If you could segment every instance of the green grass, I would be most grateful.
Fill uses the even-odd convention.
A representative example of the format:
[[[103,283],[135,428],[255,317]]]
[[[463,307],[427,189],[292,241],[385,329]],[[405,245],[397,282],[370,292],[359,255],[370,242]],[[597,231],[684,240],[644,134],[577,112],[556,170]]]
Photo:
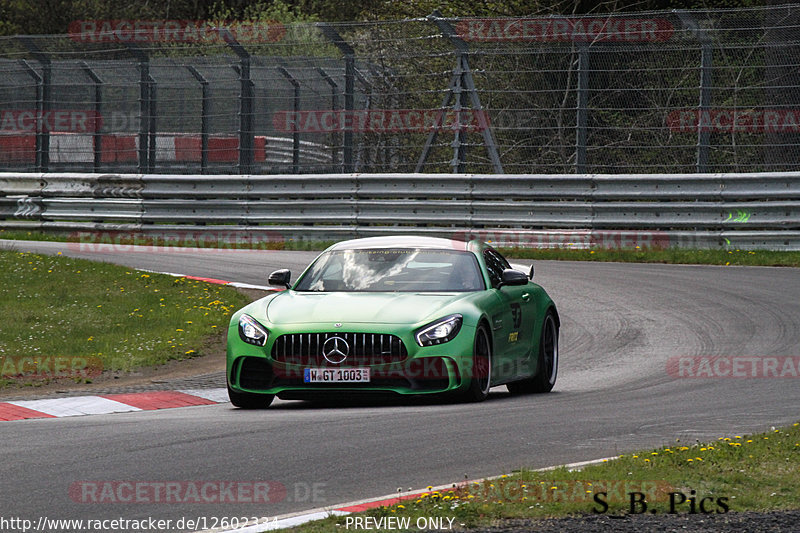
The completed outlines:
[[[719,265],[730,266],[777,266],[800,267],[800,251],[787,252],[779,251],[728,249],[703,250],[678,248],[610,249],[599,248],[591,249],[576,249],[568,247],[550,249],[502,248],[499,250],[509,258],[518,259],[653,263]],[[236,238],[210,231],[206,240],[192,240],[191,235],[196,234],[202,239],[203,231],[188,231],[182,240],[155,240],[138,237],[127,237],[125,232],[114,235],[106,232],[96,243],[125,245],[134,244],[180,246],[207,248],[220,247],[242,249],[278,249],[307,251],[322,250],[331,245],[334,241],[292,240],[283,240],[270,236],[259,237],[255,233],[251,241],[235,242]],[[0,239],[25,240],[69,241],[80,242],[79,234],[51,233],[0,229]]]
[[[777,266],[800,267],[800,252],[731,249],[727,250],[705,250],[674,248],[614,249],[571,249],[567,248],[543,249],[501,248],[504,255],[517,259],[616,262],[654,263],[753,266]]]
[[[682,493],[687,500],[680,504],[681,496],[673,495],[675,512],[685,514],[691,513],[690,500],[695,499],[695,512],[700,513],[700,502],[706,497],[705,508],[714,514],[727,511],[733,512],[800,509],[800,423],[752,436],[719,437],[717,441],[705,444],[686,444],[676,441],[673,445],[631,454],[574,471],[564,468],[545,471],[523,471],[478,483],[465,483],[452,490],[427,492],[417,497],[367,511],[360,516],[381,517],[409,517],[413,525],[418,517],[455,518],[454,524],[469,527],[487,525],[501,519],[524,518],[545,518],[594,514],[595,510],[619,516],[630,513],[630,492],[639,492],[644,495],[648,512],[654,509],[661,514],[670,512],[670,493]],[[345,529],[345,517],[330,517],[289,530],[299,533],[319,533]],[[607,495],[597,497],[607,503],[607,510],[594,499],[601,492]],[[642,512],[642,506],[636,503],[635,512]]]
[[[100,364],[104,370],[123,371],[162,364],[170,360],[194,357],[204,354],[204,348],[214,337],[218,340],[224,337],[230,314],[249,301],[245,296],[232,288],[84,260],[0,250],[0,275],[4,281],[0,288],[0,306],[3,323],[0,332],[1,384],[8,385],[25,379],[25,374],[15,377],[9,366],[24,357],[46,358],[90,358]]]

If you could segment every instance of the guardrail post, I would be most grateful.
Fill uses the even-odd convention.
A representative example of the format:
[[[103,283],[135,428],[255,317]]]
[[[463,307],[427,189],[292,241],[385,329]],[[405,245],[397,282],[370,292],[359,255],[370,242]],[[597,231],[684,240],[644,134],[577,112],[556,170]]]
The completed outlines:
[[[325,70],[320,67],[316,67],[318,72],[331,88],[331,110],[336,111],[338,107],[338,101],[337,92],[338,86],[334,80],[329,76]],[[335,131],[331,131],[331,147],[332,167],[336,168],[338,157],[338,151],[337,147],[338,139]]]
[[[81,67],[94,84],[93,110],[95,114],[93,122],[93,168],[95,172],[99,172],[102,164],[102,135],[101,131],[102,119],[102,91],[103,81],[91,68],[85,61],[81,61]]]
[[[278,66],[277,69],[293,86],[293,115],[296,119],[300,110],[300,83],[290,74],[286,68],[282,66]],[[300,134],[296,127],[292,133],[293,144],[292,147],[292,170],[293,174],[299,174],[299,168]]]
[[[588,43],[579,43],[578,48],[577,106],[576,123],[576,141],[575,168],[577,174],[585,174],[587,171],[587,134],[588,112],[589,88],[589,74],[590,62],[589,47]]]
[[[210,114],[210,106],[209,83],[199,72],[193,65],[187,65],[187,68],[192,75],[201,85],[201,155],[200,168],[201,174],[207,173],[208,161],[209,129],[208,119]]]
[[[333,27],[325,23],[318,23],[317,26],[321,31],[325,37],[329,39],[344,55],[345,67],[345,81],[344,104],[345,116],[343,138],[343,169],[345,173],[349,173],[353,172],[353,132],[352,128],[354,105],[355,73],[355,53],[353,49],[339,34]]]
[[[238,71],[240,79],[240,102],[239,159],[239,174],[251,174],[254,162],[254,116],[253,112],[254,94],[254,85],[250,76],[251,56],[246,50],[233,36],[229,30],[225,29],[219,33],[240,60]]]
[[[37,151],[36,158],[38,171],[45,172],[49,171],[50,133],[46,125],[46,121],[51,119],[47,116],[51,109],[51,61],[49,57],[43,53],[33,41],[28,37],[21,36],[17,38],[31,54],[34,58],[41,66],[42,72],[41,76],[36,75],[39,80],[40,87],[37,105],[38,111],[40,115],[37,119]],[[28,64],[27,66],[31,72],[36,73]]]

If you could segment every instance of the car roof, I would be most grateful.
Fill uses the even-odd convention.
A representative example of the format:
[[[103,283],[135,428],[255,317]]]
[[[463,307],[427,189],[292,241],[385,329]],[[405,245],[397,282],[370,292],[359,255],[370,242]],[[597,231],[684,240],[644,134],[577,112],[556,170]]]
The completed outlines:
[[[408,235],[404,236],[371,237],[349,240],[340,242],[329,247],[328,250],[343,250],[360,249],[383,248],[409,248],[442,249],[464,251],[471,249],[470,243],[458,240],[433,237]]]

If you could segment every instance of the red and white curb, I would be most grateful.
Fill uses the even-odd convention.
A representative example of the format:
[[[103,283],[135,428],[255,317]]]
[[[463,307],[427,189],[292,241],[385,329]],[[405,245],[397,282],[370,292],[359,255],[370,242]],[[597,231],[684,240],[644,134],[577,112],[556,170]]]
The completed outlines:
[[[189,280],[200,281],[208,283],[223,285],[237,288],[254,289],[268,291],[275,291],[282,290],[275,287],[250,284],[239,282],[235,282],[213,278],[166,272],[155,271],[143,269],[136,269],[145,272],[149,272],[157,274],[162,274],[174,277],[184,278]]]
[[[229,402],[226,388],[215,388],[213,389],[199,389],[110,394],[48,399],[26,400],[0,402],[0,421],[7,421],[37,418],[52,418],[98,414],[105,414],[215,404]],[[211,278],[172,273],[143,270],[149,272],[162,274],[210,283],[242,288],[274,291],[279,289],[272,287],[235,282]]]
[[[192,389],[94,395],[48,399],[20,400],[0,402],[0,421],[6,421],[41,418],[55,418],[86,415],[141,411],[224,403],[228,402],[227,390],[222,387],[212,389]]]
[[[298,513],[283,515],[271,518],[267,521],[238,528],[224,529],[212,529],[200,531],[195,533],[258,533],[283,529],[293,527],[332,516],[343,516],[385,506],[393,506],[405,501],[416,498],[426,493],[452,491],[473,483],[480,483],[505,477],[503,475],[484,478],[445,485],[441,485],[419,490],[346,503],[328,508],[320,508]],[[535,470],[533,471],[546,471],[564,467],[570,470],[579,470],[585,466],[609,461],[618,457],[607,457],[598,459],[548,467]]]

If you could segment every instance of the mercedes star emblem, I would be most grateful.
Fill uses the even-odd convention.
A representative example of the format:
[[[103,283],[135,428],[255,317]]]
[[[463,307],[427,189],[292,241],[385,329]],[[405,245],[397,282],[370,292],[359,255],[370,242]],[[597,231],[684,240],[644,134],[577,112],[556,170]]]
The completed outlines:
[[[322,354],[327,361],[334,364],[340,364],[346,359],[349,354],[350,347],[346,340],[338,336],[328,337],[323,344],[322,349]]]

